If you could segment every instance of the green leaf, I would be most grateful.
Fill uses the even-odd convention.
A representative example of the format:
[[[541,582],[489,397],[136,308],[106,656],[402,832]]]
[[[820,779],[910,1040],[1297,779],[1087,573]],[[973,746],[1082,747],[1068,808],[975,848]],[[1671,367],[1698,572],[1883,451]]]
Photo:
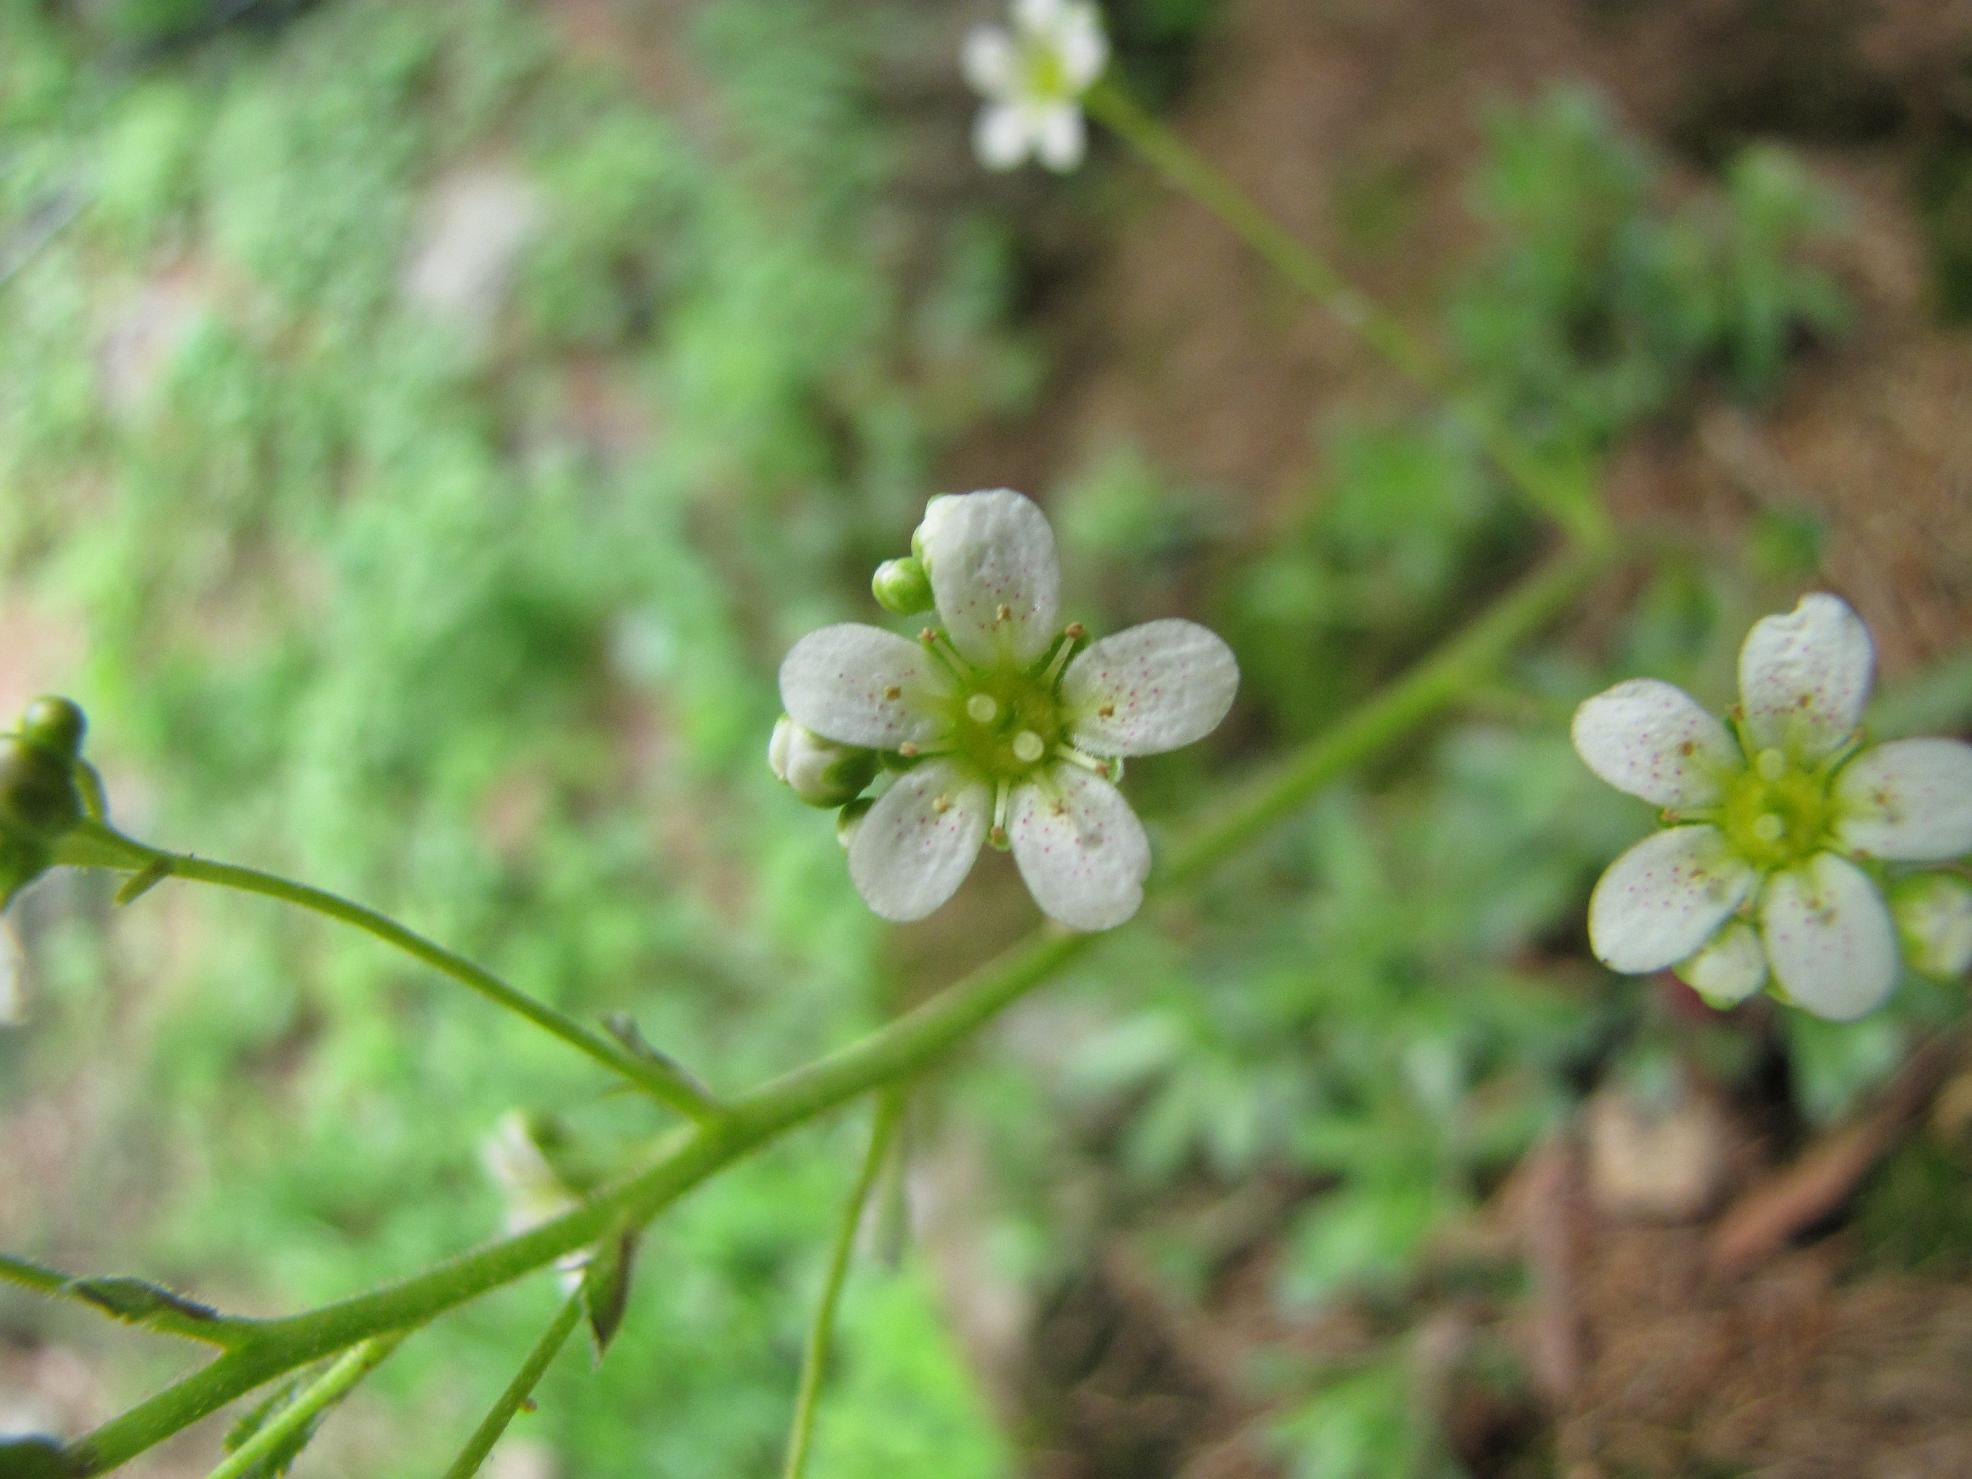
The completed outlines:
[[[616,1334],[626,1310],[639,1234],[634,1229],[600,1245],[583,1272],[581,1291],[598,1360],[602,1358]]]
[[[210,1306],[143,1279],[128,1275],[77,1278],[64,1287],[64,1292],[98,1307],[116,1319],[140,1326],[186,1334],[224,1344],[226,1332],[236,1323]]]

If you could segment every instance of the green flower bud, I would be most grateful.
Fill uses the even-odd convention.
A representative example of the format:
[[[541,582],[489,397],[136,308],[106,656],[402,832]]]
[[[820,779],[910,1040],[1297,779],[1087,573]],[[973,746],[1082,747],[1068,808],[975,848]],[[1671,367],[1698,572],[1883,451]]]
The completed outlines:
[[[19,723],[19,734],[31,743],[54,754],[73,759],[80,755],[87,724],[86,718],[81,708],[68,698],[50,695],[37,698],[24,710]]]
[[[804,802],[817,807],[840,807],[858,797],[874,777],[878,760],[870,750],[843,745],[814,734],[784,714],[775,726],[767,755],[772,772]]]
[[[49,845],[73,828],[83,815],[81,798],[73,776],[73,758],[66,753],[55,753],[19,735],[0,736],[0,835]]]
[[[1972,882],[1951,874],[1928,872],[1901,880],[1891,889],[1891,906],[1909,966],[1918,973],[1940,980],[1954,979],[1972,968]]]
[[[850,802],[839,810],[836,822],[836,834],[838,842],[845,852],[849,849],[864,818],[874,803],[873,798],[864,797]]]
[[[908,616],[930,611],[934,605],[933,594],[927,572],[921,560],[913,556],[888,560],[878,566],[872,578],[872,592],[878,603],[891,613],[901,616]]]

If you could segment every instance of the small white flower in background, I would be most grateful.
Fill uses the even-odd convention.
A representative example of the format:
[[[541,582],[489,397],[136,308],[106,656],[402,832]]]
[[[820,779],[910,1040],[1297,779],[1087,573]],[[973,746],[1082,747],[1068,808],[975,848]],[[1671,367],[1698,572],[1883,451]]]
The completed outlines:
[[[505,1231],[513,1236],[577,1208],[580,1201],[545,1156],[529,1117],[517,1110],[503,1115],[481,1146],[481,1161],[502,1197]],[[578,1282],[590,1254],[579,1250],[555,1262],[565,1288],[572,1289]]]
[[[1910,966],[1918,972],[1941,980],[1955,978],[1972,968],[1972,882],[1952,874],[1931,873],[1901,880],[1892,890],[1891,905]]]
[[[1086,127],[1079,101],[1106,67],[1109,49],[1098,8],[1087,0],[1013,0],[1011,29],[982,25],[967,35],[962,52],[963,71],[969,83],[987,99],[974,128],[974,148],[982,163],[994,170],[1013,169],[1031,156],[1057,172],[1071,171],[1081,163],[1086,150]]]
[[[1053,533],[1039,507],[1017,492],[1000,490],[932,499],[915,540],[943,629],[926,628],[916,643],[868,624],[839,624],[808,634],[790,650],[778,675],[783,706],[797,725],[840,744],[882,751],[897,778],[846,830],[851,879],[875,913],[897,922],[923,918],[952,896],[987,841],[1009,848],[1037,904],[1056,921],[1084,931],[1112,928],[1137,912],[1151,859],[1144,829],[1114,783],[1123,757],[1173,750],[1209,734],[1228,712],[1238,683],[1237,663],[1227,645],[1204,627],[1179,619],[1156,620],[1082,647],[1083,628],[1058,623],[1059,570]]]
[[[1972,851],[1972,745],[1946,739],[1905,739],[1865,747],[1857,734],[1872,681],[1873,645],[1860,617],[1837,597],[1812,593],[1789,614],[1764,617],[1749,633],[1738,660],[1741,703],[1727,726],[1670,683],[1630,679],[1585,702],[1574,715],[1573,740],[1584,761],[1604,781],[1662,807],[1666,827],[1625,852],[1603,875],[1590,900],[1588,933],[1597,956],[1613,970],[1637,974],[1671,968],[1716,1006],[1731,1005],[1769,984],[1777,995],[1823,1017],[1851,1020],[1878,1006],[1896,982],[1899,963],[1896,926],[1873,874],[1885,863],[1938,863]]]

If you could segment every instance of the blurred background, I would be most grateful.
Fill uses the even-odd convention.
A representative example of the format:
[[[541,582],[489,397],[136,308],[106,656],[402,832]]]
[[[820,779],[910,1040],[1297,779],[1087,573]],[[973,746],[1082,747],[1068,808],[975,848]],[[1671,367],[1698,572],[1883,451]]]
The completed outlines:
[[[1181,611],[1227,634],[1246,669],[1237,713],[1207,746],[1131,766],[1131,793],[1154,827],[1208,809],[1223,778],[1308,736],[1533,563],[1545,539],[1455,429],[1106,138],[1074,178],[979,171],[955,49],[990,7],[902,0],[3,0],[0,43],[0,712],[52,688],[84,702],[117,817],[140,837],[285,871],[377,904],[586,1019],[617,1010],[725,1091],[849,1040],[1015,939],[1037,919],[1002,857],[925,925],[888,930],[855,899],[828,821],[781,791],[763,763],[780,654],[823,621],[879,619],[865,584],[935,492],[1012,484],[1042,499],[1062,536],[1069,613],[1100,629]],[[848,1297],[812,1473],[905,1479],[1972,1473],[1972,1092],[1957,988],[1907,981],[1882,1014],[1839,1028],[1760,1002],[1717,1016],[1672,982],[1607,977],[1581,933],[1588,887],[1649,813],[1591,779],[1568,748],[1571,705],[1616,676],[1659,674],[1723,708],[1748,622],[1820,587],[1851,598],[1880,644],[1879,733],[1964,733],[1972,718],[1972,12],[1931,0],[1117,0],[1104,8],[1132,91],[1451,354],[1483,397],[1554,454],[1598,466],[1631,539],[1655,550],[1451,722],[1340,788],[1184,899],[1154,909],[924,1082]],[[0,1062],[0,1247],[78,1271],[143,1274],[240,1313],[279,1313],[363,1289],[494,1235],[503,1213],[479,1146],[505,1110],[551,1114],[599,1161],[631,1153],[651,1122],[564,1048],[373,945],[262,902],[168,884],[118,911],[101,877],[52,876],[12,910]],[[774,1473],[829,1234],[864,1140],[860,1112],[814,1125],[692,1195],[653,1227],[623,1332],[601,1365],[567,1351],[493,1464],[499,1479],[677,1479]],[[297,1474],[422,1478],[441,1471],[547,1319],[557,1290],[539,1277],[473,1303],[407,1344],[324,1429]],[[0,1288],[0,1429],[80,1433],[190,1367],[184,1346]],[[205,1473],[223,1418],[129,1467],[155,1479]]]

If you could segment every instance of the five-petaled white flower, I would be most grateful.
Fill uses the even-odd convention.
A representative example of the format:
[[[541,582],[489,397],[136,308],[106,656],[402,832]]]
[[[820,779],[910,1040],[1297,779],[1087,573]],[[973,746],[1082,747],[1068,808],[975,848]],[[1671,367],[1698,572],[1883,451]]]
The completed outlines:
[[[1087,0],[1013,0],[1011,31],[997,26],[978,26],[966,38],[961,55],[968,82],[987,99],[973,130],[975,151],[984,165],[995,170],[1012,169],[1032,155],[1053,170],[1067,172],[1080,164],[1086,149],[1085,125],[1079,100],[1101,74],[1108,60],[1108,45],[1098,8]]]
[[[1972,851],[1972,744],[1924,737],[1863,746],[1857,732],[1872,680],[1873,648],[1867,629],[1846,602],[1812,593],[1789,614],[1765,617],[1753,626],[1738,658],[1741,701],[1730,728],[1669,682],[1630,679],[1583,703],[1573,719],[1573,743],[1601,779],[1663,808],[1667,827],[1624,852],[1603,875],[1589,902],[1589,934],[1594,953],[1613,970],[1636,974],[1671,968],[1716,1006],[1744,1000],[1771,978],[1777,994],[1824,1018],[1854,1019],[1880,1004],[1896,982],[1899,955],[1893,921],[1870,871],[1877,862],[1937,863]]]
[[[797,724],[832,741],[889,752],[905,767],[854,828],[847,853],[851,878],[874,912],[897,922],[925,917],[956,892],[986,840],[1008,847],[1039,907],[1062,924],[1087,931],[1111,928],[1136,913],[1151,860],[1145,831],[1111,778],[1119,769],[1110,758],[1158,753],[1191,743],[1213,730],[1229,710],[1238,680],[1237,664],[1227,644],[1200,625],[1176,618],[1147,622],[1081,648],[1082,627],[1058,625],[1059,568],[1053,533],[1039,507],[1017,492],[997,490],[932,499],[916,541],[944,630],[924,629],[917,643],[867,624],[839,624],[808,634],[790,650],[778,674],[784,708]]]

